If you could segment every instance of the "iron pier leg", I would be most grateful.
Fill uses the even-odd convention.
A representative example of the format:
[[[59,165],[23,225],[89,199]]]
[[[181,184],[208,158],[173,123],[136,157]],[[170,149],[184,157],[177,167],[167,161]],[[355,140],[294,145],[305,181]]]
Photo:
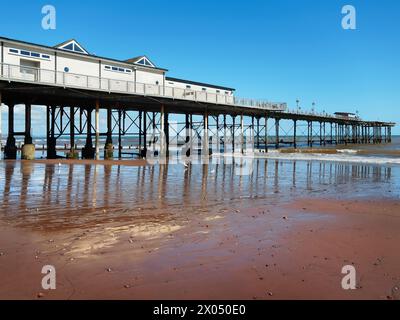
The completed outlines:
[[[235,151],[235,116],[232,116],[232,153],[236,152]]]
[[[118,156],[120,160],[122,157],[122,122],[122,111],[119,107],[118,110]]]
[[[189,119],[190,122],[189,126],[190,130],[189,133],[190,145],[189,143],[190,147],[190,152],[189,157],[192,154],[193,150],[193,116],[194,115],[190,114]]]
[[[169,113],[164,111],[164,124],[165,142],[165,153],[166,157],[169,157],[169,140],[170,142],[169,135]]]
[[[148,112],[144,111],[143,118],[143,149],[141,155],[142,158],[146,158],[147,150],[147,113]]]
[[[113,159],[113,155],[114,151],[113,149],[112,132],[112,109],[113,108],[109,107],[107,109],[107,132],[105,144],[104,153],[104,159]]]
[[[224,113],[223,118],[224,135],[223,143],[224,149],[224,153],[226,153],[227,149],[226,150],[227,144],[226,145],[227,141],[227,127],[226,120],[226,116]]]
[[[142,155],[142,137],[143,133],[142,126],[142,111],[139,111],[138,119],[139,121],[138,129],[139,131],[138,152],[140,158]]]
[[[75,150],[75,109],[74,107],[70,107],[70,151],[72,154]]]
[[[264,134],[265,146],[264,145],[265,152],[268,152],[268,118],[266,114],[265,119],[265,130]]]
[[[339,125],[337,122],[335,125],[335,145],[339,144],[338,143],[339,135],[338,128],[339,130]]]
[[[25,135],[24,144],[32,144],[31,127],[31,104],[26,104],[25,107]]]
[[[190,157],[191,151],[190,147],[188,147],[188,146],[190,142],[190,121],[189,114],[185,114],[185,127],[186,137],[185,141],[187,149],[186,152],[186,157]]]
[[[96,160],[99,160],[100,158],[100,147],[99,143],[100,137],[100,124],[99,111],[100,105],[98,100],[97,99],[95,106],[95,156]]]
[[[48,106],[47,109],[47,133],[48,131],[47,140],[47,158],[50,159],[55,159],[57,158],[56,149],[55,126],[55,119],[56,107],[54,106]]]
[[[244,119],[243,114],[241,114],[240,119],[240,150],[241,154],[244,154]]]
[[[257,127],[256,134],[257,132],[256,141],[257,148],[259,151],[260,147],[260,129],[259,125],[260,119],[261,118],[257,117],[257,125],[256,123]]]
[[[203,123],[204,127],[203,136],[203,155],[205,156],[209,156],[210,154],[209,144],[208,127],[209,129],[208,122],[208,113],[206,110],[204,114],[204,119]]]
[[[216,149],[219,154],[221,152],[219,132],[219,115],[217,115],[216,118]]]
[[[7,159],[16,159],[17,152],[16,143],[15,145],[14,126],[14,105],[9,103],[8,108],[8,135],[6,145],[4,149],[4,158]]]
[[[92,124],[91,117],[92,109],[87,107],[86,111],[87,117],[86,126],[87,131],[86,142],[84,147],[82,150],[82,157],[85,159],[93,159],[95,155],[95,149],[93,148],[92,133]]]
[[[279,123],[280,119],[276,118],[275,121],[275,137],[276,139],[275,144],[275,148],[278,149],[279,149],[280,145],[279,130]]]
[[[320,146],[322,146],[323,142],[323,137],[322,139],[323,131],[322,122],[319,123],[320,125],[319,140],[320,140],[319,143],[320,141]]]

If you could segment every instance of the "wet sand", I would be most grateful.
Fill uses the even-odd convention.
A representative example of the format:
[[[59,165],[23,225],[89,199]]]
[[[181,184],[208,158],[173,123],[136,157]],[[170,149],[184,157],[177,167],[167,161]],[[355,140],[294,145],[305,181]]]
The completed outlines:
[[[400,284],[400,255],[397,247],[400,242],[400,203],[398,193],[397,171],[388,175],[383,169],[348,166],[311,170],[311,182],[306,164],[297,164],[297,170],[287,171],[293,164],[273,161],[261,166],[269,175],[253,177],[233,177],[228,167],[202,166],[183,171],[181,167],[106,167],[101,172],[88,165],[84,167],[18,163],[8,163],[4,169],[6,180],[1,183],[3,204],[0,214],[0,299],[399,299],[398,290],[393,289]],[[341,287],[341,267],[349,264],[356,266],[358,290],[345,291]],[[45,265],[55,265],[57,273],[57,289],[52,291],[41,290],[41,268]],[[371,194],[383,193],[390,190],[386,195],[372,198]],[[355,194],[341,194],[347,188]]]
[[[103,160],[80,159],[63,159],[46,159],[28,160],[32,163],[37,163],[51,165],[60,165],[58,164],[65,165],[101,165],[108,166],[113,165],[136,166],[143,166],[147,164],[145,160],[141,159],[127,160],[107,160],[101,159]],[[20,160],[23,162],[26,160]]]

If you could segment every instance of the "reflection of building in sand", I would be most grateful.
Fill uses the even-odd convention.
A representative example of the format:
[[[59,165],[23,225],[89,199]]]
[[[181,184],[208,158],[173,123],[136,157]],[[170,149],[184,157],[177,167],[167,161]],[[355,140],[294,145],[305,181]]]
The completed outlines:
[[[127,221],[131,223],[148,220],[168,223],[184,221],[191,215],[205,208],[212,210],[232,208],[237,204],[251,206],[255,204],[261,205],[266,201],[270,202],[289,201],[296,197],[321,195],[327,197],[339,194],[343,196],[358,194],[367,196],[399,191],[399,181],[392,176],[392,170],[398,170],[398,167],[392,167],[322,162],[263,160],[255,160],[253,172],[246,176],[235,175],[235,162],[231,165],[218,164],[194,165],[183,171],[181,165],[169,165],[134,167],[127,166],[49,165],[26,163],[3,162],[0,167],[1,173],[4,178],[0,180],[1,203],[1,219],[18,225],[49,230],[57,227],[81,228],[87,225],[113,221],[117,223]]]

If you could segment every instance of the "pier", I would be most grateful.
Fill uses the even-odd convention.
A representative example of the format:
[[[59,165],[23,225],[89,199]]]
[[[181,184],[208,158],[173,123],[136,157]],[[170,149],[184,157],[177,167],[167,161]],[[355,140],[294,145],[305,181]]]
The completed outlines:
[[[114,90],[98,90],[76,86],[45,83],[38,81],[29,81],[13,78],[11,74],[3,73],[0,79],[0,100],[8,109],[8,127],[7,140],[4,150],[4,159],[15,159],[17,154],[16,137],[23,137],[25,146],[32,144],[31,127],[31,115],[32,105],[46,105],[46,111],[42,118],[46,124],[47,158],[52,159],[57,157],[56,147],[58,137],[69,136],[71,153],[75,156],[79,151],[82,158],[91,159],[100,157],[100,149],[104,149],[106,159],[108,151],[116,146],[120,159],[123,153],[122,139],[131,128],[136,128],[139,155],[143,157],[155,141],[149,141],[149,136],[160,140],[161,152],[168,154],[170,141],[175,138],[170,129],[170,116],[176,114],[185,115],[185,123],[178,123],[180,129],[175,134],[186,132],[186,143],[191,140],[190,134],[194,130],[203,142],[203,148],[208,149],[207,143],[211,134],[217,137],[217,149],[224,151],[228,149],[233,152],[243,152],[242,143],[250,137],[256,150],[267,152],[270,147],[277,149],[287,145],[297,149],[299,142],[299,136],[306,137],[306,143],[309,147],[333,144],[366,144],[391,143],[391,129],[395,124],[390,122],[370,121],[339,115],[332,115],[313,112],[303,112],[286,110],[286,105],[255,101],[234,99],[230,102],[226,101],[210,101],[216,97],[197,98],[192,96],[188,99],[186,94],[169,96],[160,92],[162,88],[157,88],[158,93],[147,94],[136,92],[121,92]],[[14,130],[14,109],[16,105],[25,105],[25,131],[19,132]],[[75,150],[75,136],[86,136],[86,142],[82,150]],[[107,115],[106,128],[100,128],[98,112],[102,109],[106,110]],[[291,130],[282,132],[281,122],[285,120],[292,122]],[[106,142],[104,146],[99,145],[100,137],[106,137]],[[200,120],[194,121],[193,116],[200,116]],[[299,134],[300,129],[304,130],[306,134]]]
[[[185,151],[187,156],[198,152],[208,156],[213,150],[219,152],[245,153],[249,149],[260,152],[287,147],[297,148],[301,145],[310,147],[330,145],[391,143],[393,122],[366,121],[350,113],[340,112],[332,115],[325,112],[290,110],[286,103],[237,98],[234,93],[235,89],[180,79],[166,77],[166,69],[158,68],[145,56],[138,57],[122,61],[91,55],[73,39],[54,47],[49,47],[0,37],[1,43],[0,86],[0,104],[8,110],[8,129],[4,151],[4,159],[17,159],[17,149],[16,138],[23,139],[22,158],[29,159],[34,158],[35,148],[32,138],[32,106],[45,106],[42,118],[46,128],[46,158],[53,159],[58,157],[57,142],[62,137],[68,137],[68,152],[65,156],[72,158],[100,159],[100,149],[106,159],[113,158],[115,149],[120,159],[124,153],[122,138],[132,133],[135,137],[135,151],[139,157],[145,157],[149,153],[168,156],[171,144],[178,145],[189,144]],[[16,132],[14,123],[15,108],[18,104],[25,106],[24,130]],[[171,126],[173,115],[179,115],[185,120]],[[105,125],[100,126],[100,111],[106,114]],[[82,147],[75,143],[78,137],[86,139]],[[201,143],[193,143],[194,138]]]

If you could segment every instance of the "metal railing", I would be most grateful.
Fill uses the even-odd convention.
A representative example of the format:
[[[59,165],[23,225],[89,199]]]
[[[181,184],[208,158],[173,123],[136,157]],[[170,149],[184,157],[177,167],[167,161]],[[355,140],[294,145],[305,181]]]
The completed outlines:
[[[287,108],[286,103],[274,103],[267,101],[237,98],[232,95],[212,93],[205,91],[197,91],[175,87],[149,84],[132,81],[121,80],[106,78],[101,78],[97,76],[86,75],[43,69],[20,65],[3,64],[1,64],[0,79],[11,81],[35,83],[55,86],[76,88],[117,93],[123,93],[147,96],[164,97],[173,99],[188,100],[192,101],[252,108],[284,112]]]

